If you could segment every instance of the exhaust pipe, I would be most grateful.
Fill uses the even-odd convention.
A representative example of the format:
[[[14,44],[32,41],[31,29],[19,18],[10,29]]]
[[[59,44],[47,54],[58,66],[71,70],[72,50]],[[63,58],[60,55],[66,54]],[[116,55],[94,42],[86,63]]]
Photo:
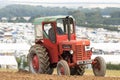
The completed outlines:
[[[71,40],[70,37],[71,36],[70,31],[70,19],[68,15],[66,18],[67,28],[68,26],[67,30],[68,28],[68,40],[70,41]]]

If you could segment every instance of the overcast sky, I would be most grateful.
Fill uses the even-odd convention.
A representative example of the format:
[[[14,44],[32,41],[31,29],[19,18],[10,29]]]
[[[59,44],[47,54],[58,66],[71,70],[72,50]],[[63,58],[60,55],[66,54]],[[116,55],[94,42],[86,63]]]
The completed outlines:
[[[99,2],[97,3],[102,2],[107,2],[116,3],[120,3],[120,0],[0,0],[3,1],[12,1],[25,2],[23,1],[30,2],[54,2],[52,3],[57,2],[59,3],[60,2],[89,2],[90,3],[95,2]]]
[[[47,6],[58,7],[56,6],[61,7],[65,6],[68,7],[81,7],[79,6],[86,7],[91,7],[89,8],[94,7],[102,7],[100,8],[109,7],[120,7],[120,0],[0,0],[0,3],[8,3],[19,4],[23,4],[38,5]]]

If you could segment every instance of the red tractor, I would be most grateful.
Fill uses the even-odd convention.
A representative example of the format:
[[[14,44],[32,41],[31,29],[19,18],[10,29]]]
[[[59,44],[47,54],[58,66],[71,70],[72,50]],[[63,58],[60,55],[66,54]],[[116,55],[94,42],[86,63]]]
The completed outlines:
[[[101,57],[96,57],[93,61],[91,58],[92,52],[92,48],[90,48],[90,42],[88,39],[84,39],[76,40],[75,27],[75,21],[73,17],[71,16],[52,16],[50,17],[45,17],[37,18],[34,20],[35,30],[35,45],[31,46],[30,50],[29,51],[28,58],[29,68],[30,72],[35,73],[48,74],[52,74],[54,68],[57,68],[57,71],[58,75],[83,75],[85,71],[85,68],[87,64],[91,64],[93,69],[93,74],[94,72],[95,76],[105,76],[106,70],[106,65],[104,59]]]

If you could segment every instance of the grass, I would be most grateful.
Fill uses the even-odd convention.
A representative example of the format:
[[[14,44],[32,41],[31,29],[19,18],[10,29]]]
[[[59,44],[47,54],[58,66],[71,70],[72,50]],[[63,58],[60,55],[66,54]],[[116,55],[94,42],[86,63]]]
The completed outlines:
[[[120,70],[107,70],[107,72],[106,76],[115,76],[120,77]]]
[[[4,69],[0,68],[1,73],[2,71],[5,72],[17,72],[19,70],[15,69]]]
[[[120,70],[106,70],[106,76],[116,77],[120,77]],[[86,75],[94,75],[92,70],[90,70],[86,69],[85,74]]]
[[[110,76],[113,77],[120,77],[120,70],[106,70],[106,78],[107,76],[110,77]],[[84,76],[85,75],[93,75],[94,77],[94,74],[92,70],[93,69],[86,69],[85,72]],[[53,74],[57,74],[57,72],[55,68]]]

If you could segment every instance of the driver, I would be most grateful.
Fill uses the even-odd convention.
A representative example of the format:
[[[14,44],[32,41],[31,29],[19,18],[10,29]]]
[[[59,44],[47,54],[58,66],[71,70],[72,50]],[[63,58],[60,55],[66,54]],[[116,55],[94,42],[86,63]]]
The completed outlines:
[[[55,34],[53,26],[53,24],[51,24],[51,27],[48,32],[49,32],[48,35],[49,33],[49,37],[51,41],[55,41]],[[56,32],[57,30],[57,34],[62,35],[64,34],[63,30],[59,27],[55,28],[57,29]]]

